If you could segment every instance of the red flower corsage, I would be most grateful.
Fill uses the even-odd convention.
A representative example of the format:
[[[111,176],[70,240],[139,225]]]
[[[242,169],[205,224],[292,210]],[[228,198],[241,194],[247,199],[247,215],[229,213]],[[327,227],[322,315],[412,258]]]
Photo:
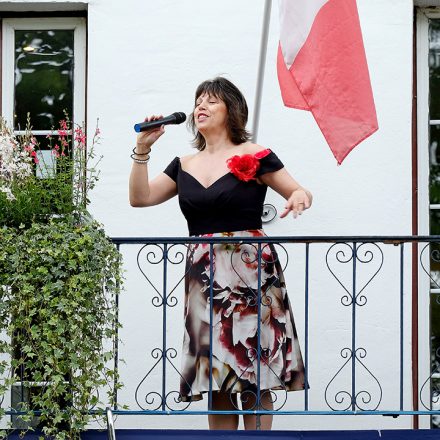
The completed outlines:
[[[227,165],[231,172],[233,174],[239,179],[245,181],[245,182],[256,179],[255,175],[260,166],[259,160],[267,156],[271,151],[269,148],[264,150],[260,151],[253,155],[251,154],[245,154],[240,156],[236,155],[227,160]]]

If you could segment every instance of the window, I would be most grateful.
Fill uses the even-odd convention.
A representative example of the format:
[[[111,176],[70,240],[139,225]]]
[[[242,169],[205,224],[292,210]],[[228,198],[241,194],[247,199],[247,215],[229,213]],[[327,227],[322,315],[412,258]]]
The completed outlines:
[[[431,17],[429,21],[429,132],[429,191],[430,235],[440,235],[440,18]],[[440,282],[440,259],[436,253],[439,249],[435,248],[431,253],[431,276],[436,281],[431,283],[430,292],[430,329],[431,351],[431,400],[435,406],[438,402],[438,395],[436,391],[440,385],[440,290],[438,286]],[[440,422],[437,418],[433,418],[433,427],[440,427]]]
[[[59,128],[59,121],[65,118],[65,113],[75,122],[81,123],[85,118],[85,71],[86,49],[85,18],[40,18],[36,20],[26,18],[21,19],[3,19],[2,74],[2,115],[13,127],[16,134],[20,134],[26,127],[28,115],[34,132],[40,145],[41,154],[46,165],[53,164],[48,168],[55,167],[54,159],[47,147],[46,136],[55,128]]]
[[[440,235],[440,10],[430,9],[419,9],[417,20],[417,100],[418,162],[419,173],[418,180],[418,203],[419,235]],[[426,280],[420,279],[419,300],[419,337],[422,342],[424,338],[430,339],[429,352],[422,347],[419,352],[421,365],[425,359],[430,359],[429,373],[430,377],[430,394],[421,399],[433,409],[439,409],[440,401],[440,249],[438,245],[432,244],[430,250],[430,283],[426,285]],[[440,417],[432,417],[431,427],[440,428]],[[423,385],[426,378],[426,371],[420,371],[419,386]],[[424,317],[428,309],[430,318],[429,324]],[[421,342],[421,346],[427,345]],[[424,273],[419,276],[424,277]]]

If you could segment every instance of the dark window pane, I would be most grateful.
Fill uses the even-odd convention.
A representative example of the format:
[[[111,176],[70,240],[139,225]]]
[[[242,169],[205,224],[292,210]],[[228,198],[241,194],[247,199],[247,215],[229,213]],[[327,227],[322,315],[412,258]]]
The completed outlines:
[[[429,247],[430,251],[430,273],[431,279],[430,288],[436,289],[440,288],[440,243],[431,243]],[[436,228],[440,228],[440,211],[431,211],[431,230]]]
[[[15,32],[15,90],[14,129],[23,129],[26,125],[27,113],[30,113],[31,123],[35,130],[47,130],[57,125],[59,120],[64,119],[64,111],[68,111],[69,116],[73,114],[73,47],[74,39],[73,30],[21,30]]]
[[[440,372],[440,295],[436,294],[432,294],[430,300],[430,311],[431,333],[431,368],[432,376],[431,387],[432,393],[431,397],[434,410],[435,409],[439,400],[440,380],[439,374]],[[439,424],[440,420],[433,418],[432,423],[432,428],[440,428]]]
[[[430,234],[433,235],[440,235],[440,210],[431,210],[430,213]]]
[[[430,79],[430,119],[440,119],[440,20],[431,20],[429,30],[429,57]]]
[[[436,364],[439,373],[440,371],[440,316],[440,294],[432,294],[430,303],[431,321],[431,342],[432,356],[433,360]]]
[[[430,126],[430,142],[429,147],[430,169],[430,203],[435,204],[440,204],[440,126],[436,125]]]

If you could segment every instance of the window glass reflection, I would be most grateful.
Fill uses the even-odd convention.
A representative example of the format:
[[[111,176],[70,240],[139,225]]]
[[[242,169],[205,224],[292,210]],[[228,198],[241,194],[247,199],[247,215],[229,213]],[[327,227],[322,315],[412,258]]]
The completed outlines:
[[[57,125],[59,120],[64,119],[64,110],[71,116],[73,112],[73,73],[74,39],[73,30],[16,30],[15,35],[15,86],[14,129],[23,129],[26,125],[27,113],[30,113],[31,123],[34,130],[48,130]]]

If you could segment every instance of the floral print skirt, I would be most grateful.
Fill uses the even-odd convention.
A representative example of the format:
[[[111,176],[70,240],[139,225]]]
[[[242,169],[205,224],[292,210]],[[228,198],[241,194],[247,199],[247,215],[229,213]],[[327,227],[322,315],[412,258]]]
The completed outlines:
[[[258,263],[258,248],[256,244],[225,243],[213,245],[212,268],[213,305],[210,311],[210,289],[211,281],[210,246],[206,244],[192,244],[188,250],[185,280],[185,324],[180,393],[183,401],[193,401],[202,399],[202,394],[210,390],[210,318],[212,312],[212,390],[233,393],[257,392],[258,368],[259,362],[260,390],[283,390],[288,391],[304,389],[304,368],[296,331],[280,262],[274,247],[268,244],[261,244],[261,259]],[[227,233],[206,234],[205,237],[248,237],[265,235],[261,229]],[[260,329],[260,355],[258,355],[258,329]],[[259,273],[261,294],[258,294]]]

